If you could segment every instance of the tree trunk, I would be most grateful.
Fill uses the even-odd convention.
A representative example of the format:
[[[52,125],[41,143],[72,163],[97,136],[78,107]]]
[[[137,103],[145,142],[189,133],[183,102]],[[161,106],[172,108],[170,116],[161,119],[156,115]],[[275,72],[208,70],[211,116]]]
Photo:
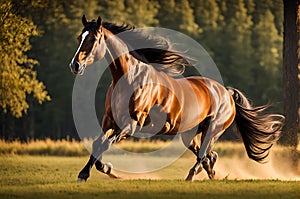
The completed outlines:
[[[300,76],[299,71],[300,63],[299,65],[300,56],[298,48],[299,48],[299,32],[300,28],[299,15],[299,0],[283,0],[284,6],[284,35],[283,58],[283,73],[284,97],[284,114],[286,118],[285,122],[284,131],[282,137],[282,141],[284,144],[291,145],[296,147],[298,143],[298,137],[300,129],[299,123],[300,113],[299,104],[300,106]]]
[[[284,6],[284,35],[283,58],[283,66],[284,104],[284,112],[286,119],[282,139],[283,143],[294,146],[294,149],[292,152],[292,160],[294,164],[296,170],[300,171],[300,159],[299,161],[300,154],[297,147],[299,140],[300,124],[299,126],[300,112],[299,106],[300,104],[300,49],[300,38],[299,34],[300,28],[300,13],[299,0],[283,0]]]

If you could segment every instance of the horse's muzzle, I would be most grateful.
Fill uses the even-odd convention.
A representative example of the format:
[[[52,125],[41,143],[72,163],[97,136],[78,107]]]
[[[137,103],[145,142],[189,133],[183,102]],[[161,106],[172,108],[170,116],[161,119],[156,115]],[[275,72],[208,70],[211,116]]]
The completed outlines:
[[[85,66],[86,65],[82,65],[79,63],[80,62],[74,61],[70,63],[69,66],[72,73],[76,75],[79,74],[79,75],[83,74],[83,73]]]

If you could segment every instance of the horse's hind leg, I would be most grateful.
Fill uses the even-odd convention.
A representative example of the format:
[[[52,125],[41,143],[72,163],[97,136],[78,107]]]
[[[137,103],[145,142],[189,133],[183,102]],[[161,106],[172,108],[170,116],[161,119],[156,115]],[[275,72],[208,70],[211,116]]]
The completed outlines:
[[[202,165],[204,169],[205,169],[207,173],[209,178],[212,179],[214,179],[215,174],[215,170],[213,170],[213,168],[216,162],[218,155],[215,151],[211,151],[213,152],[208,153],[204,159],[203,158]]]
[[[188,148],[190,150],[194,153],[197,158],[199,152],[200,146],[198,139],[199,141],[199,139],[197,135],[192,139],[192,141],[189,140],[190,145],[189,146],[186,142],[185,144]],[[195,172],[191,170],[186,178],[186,181],[192,181],[194,175],[196,175],[201,172],[203,168],[202,165],[200,165]],[[185,140],[183,137],[183,141],[185,142]]]
[[[186,181],[192,181],[195,175],[199,174],[202,170],[206,165],[201,164],[198,164],[199,160],[198,156],[200,151],[200,144],[199,142],[200,138],[197,136],[196,135],[193,139],[189,148],[195,154],[197,158],[197,162],[192,169],[191,168],[187,177],[186,176]],[[199,126],[197,132],[197,133],[199,136],[201,132],[201,148],[202,146],[203,148],[204,138],[208,136],[206,136],[211,121],[211,117],[207,117]],[[204,169],[207,171],[208,166]]]
[[[216,140],[216,135],[210,143],[207,149],[207,154],[202,163],[203,168],[205,169],[210,179],[214,179],[215,173],[215,171],[213,169],[214,166],[218,157],[218,156],[217,152],[211,150],[213,146],[214,142],[213,140]],[[202,144],[204,141],[204,137],[202,137],[201,142]]]
[[[189,174],[186,179],[188,181],[192,181],[194,176],[197,174],[198,169],[202,166],[206,170],[211,180],[214,177],[215,173],[213,170],[213,167],[215,163],[217,158],[217,154],[215,152],[210,155],[209,153],[211,150],[214,143],[214,139],[213,139],[216,135],[220,135],[223,131],[221,132],[217,125],[213,124],[213,121],[211,125],[210,125],[208,130],[202,140],[201,146],[197,156],[197,161],[195,165],[191,168]]]
[[[200,134],[198,134],[202,131],[197,131],[195,135],[194,129],[193,131],[192,129],[191,131],[183,133],[181,136],[183,142],[186,147],[197,157],[199,152],[200,146],[200,137],[199,139]],[[203,168],[200,166],[194,175],[194,173],[189,173],[188,177],[186,178],[187,182],[192,176],[197,174],[201,172]]]
[[[202,143],[202,144],[199,151],[197,158],[197,162],[195,164],[190,170],[188,175],[186,179],[186,181],[192,181],[194,177],[198,172],[198,171],[202,166],[202,164],[206,171],[207,171],[208,168],[209,170],[208,164],[204,163],[205,162],[210,162],[206,160],[209,159],[206,156],[206,150],[205,148],[204,153],[202,152],[200,157],[200,154],[201,148],[203,152],[203,148],[210,143],[206,143],[209,142],[210,142],[210,140],[208,136],[207,135],[205,140],[206,142]],[[204,145],[205,144],[207,145]]]

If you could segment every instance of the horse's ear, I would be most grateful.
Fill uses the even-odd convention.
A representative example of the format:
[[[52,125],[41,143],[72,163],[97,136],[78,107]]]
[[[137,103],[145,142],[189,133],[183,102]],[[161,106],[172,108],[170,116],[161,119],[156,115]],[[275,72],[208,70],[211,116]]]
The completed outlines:
[[[99,16],[97,20],[97,29],[100,29],[102,25],[102,18]]]
[[[83,15],[82,18],[82,22],[83,26],[86,26],[87,22],[88,23],[85,15]]]

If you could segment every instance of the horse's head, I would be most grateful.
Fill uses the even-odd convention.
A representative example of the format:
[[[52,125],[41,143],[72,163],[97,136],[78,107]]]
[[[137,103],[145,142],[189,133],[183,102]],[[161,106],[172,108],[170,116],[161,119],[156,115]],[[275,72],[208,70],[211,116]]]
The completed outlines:
[[[106,46],[102,29],[102,20],[100,16],[98,17],[97,21],[93,20],[88,22],[84,14],[82,20],[83,25],[84,27],[81,34],[78,37],[78,45],[79,45],[77,50],[69,65],[70,68],[73,73],[76,74],[82,75],[86,67],[94,62],[94,61],[102,59],[104,57],[106,50]]]

